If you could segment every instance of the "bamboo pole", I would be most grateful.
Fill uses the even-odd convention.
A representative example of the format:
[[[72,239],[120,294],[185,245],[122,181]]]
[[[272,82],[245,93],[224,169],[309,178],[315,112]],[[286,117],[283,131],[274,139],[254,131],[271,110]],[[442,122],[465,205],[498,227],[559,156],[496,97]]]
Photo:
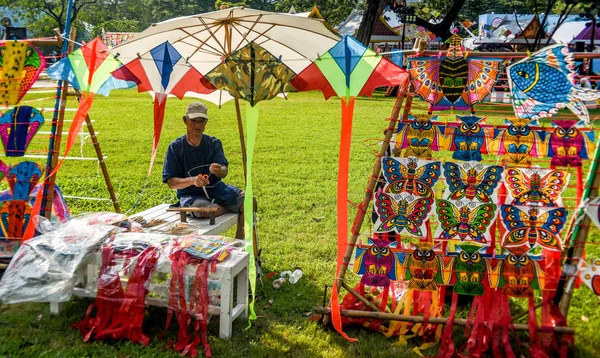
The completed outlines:
[[[240,139],[242,158],[242,163],[244,175],[244,183],[246,183],[247,177],[247,172],[246,163],[247,159],[246,152],[246,148],[244,136],[244,132],[241,115],[240,106],[238,98],[234,98],[235,107],[237,119],[238,129]]]
[[[426,319],[422,316],[411,316],[380,312],[362,311],[341,309],[341,316],[360,318],[367,318],[391,321],[397,321],[417,323],[423,323]],[[575,328],[562,326],[553,327],[554,332],[564,334],[575,334]],[[427,322],[433,324],[445,324],[448,322],[448,318],[442,317],[429,317]],[[330,315],[330,308],[326,307],[315,307],[314,312],[319,314]],[[526,324],[514,324],[513,326],[515,331],[528,331],[530,327]],[[467,326],[467,319],[454,318],[454,325],[461,326]],[[482,324],[488,325],[487,321]]]
[[[69,83],[61,80],[56,92],[57,100],[55,107],[59,110],[54,112],[51,131],[53,134],[50,139],[48,158],[46,168],[46,174],[45,183],[42,196],[41,211],[40,215],[44,216],[49,219],[51,217],[55,183],[56,179],[56,174],[48,176],[54,169],[58,163],[64,120],[67,95]],[[74,47],[74,40],[76,36],[76,27],[71,27],[70,31],[68,44],[63,42],[63,47],[66,46],[63,55],[66,56],[72,52]]]
[[[382,312],[379,308],[369,301],[362,295],[355,291],[349,286],[344,282],[342,282],[342,287],[344,287],[347,291],[353,295],[364,304],[372,310],[378,312]]]

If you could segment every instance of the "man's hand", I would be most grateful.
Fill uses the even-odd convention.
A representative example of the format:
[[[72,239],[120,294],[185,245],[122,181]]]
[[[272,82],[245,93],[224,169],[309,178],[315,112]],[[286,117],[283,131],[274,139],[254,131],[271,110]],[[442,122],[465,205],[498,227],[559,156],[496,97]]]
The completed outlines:
[[[209,180],[207,176],[202,174],[197,175],[199,176],[193,177],[193,185],[197,187],[203,187],[208,185],[209,184]]]
[[[222,165],[217,163],[212,163],[209,168],[210,173],[214,174],[215,175],[220,178],[224,178],[227,174],[228,171],[227,166]]]

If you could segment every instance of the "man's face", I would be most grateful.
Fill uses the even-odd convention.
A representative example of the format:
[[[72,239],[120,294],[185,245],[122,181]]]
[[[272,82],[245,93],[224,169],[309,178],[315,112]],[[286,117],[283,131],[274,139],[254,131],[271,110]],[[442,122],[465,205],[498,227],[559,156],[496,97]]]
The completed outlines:
[[[197,118],[191,119],[186,116],[185,118],[185,122],[187,127],[187,132],[192,135],[197,136],[198,136],[202,135],[205,129],[208,119],[204,118]]]

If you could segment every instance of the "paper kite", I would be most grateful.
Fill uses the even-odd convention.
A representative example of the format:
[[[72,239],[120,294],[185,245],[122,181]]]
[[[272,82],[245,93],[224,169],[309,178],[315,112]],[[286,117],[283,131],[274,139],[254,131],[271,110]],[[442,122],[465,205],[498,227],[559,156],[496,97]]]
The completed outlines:
[[[600,259],[596,259],[579,271],[579,276],[586,284],[596,295],[600,296]]]
[[[454,265],[453,270],[456,280],[454,284],[453,291],[459,294],[474,296],[482,296],[484,292],[483,280],[486,274],[487,269],[486,264],[486,259],[481,256],[487,247],[471,243],[463,243],[455,245],[458,249],[457,256],[454,261]]]
[[[18,104],[36,80],[45,67],[46,63],[45,59],[41,52],[34,46],[26,42],[8,41],[4,42],[0,42],[0,103],[9,106]]]
[[[321,90],[327,99],[334,95],[340,97],[342,105],[342,119],[340,149],[338,173],[337,210],[338,215],[337,219],[338,253],[336,269],[336,278],[338,276],[348,244],[348,210],[347,206],[348,190],[348,178],[352,123],[355,97],[362,95],[370,96],[375,88],[393,86],[407,87],[408,74],[402,69],[363,45],[357,40],[349,36],[345,36],[327,52],[319,56],[314,62],[295,77],[292,81],[292,85],[299,91]],[[331,300],[332,304],[332,321],[334,326],[345,338],[350,339],[342,332],[337,283],[333,287]]]
[[[430,103],[432,110],[456,109],[461,110],[472,108],[475,104],[480,103],[491,93],[500,72],[501,60],[489,59],[465,58],[461,48],[461,38],[457,35],[453,35],[450,39],[450,46],[446,55],[441,59],[437,57],[416,58],[409,61],[409,69],[411,80],[411,84],[416,94],[423,100]]]
[[[382,170],[387,184],[384,187],[383,192],[397,194],[406,193],[425,198],[434,198],[434,192],[433,188],[439,179],[441,171],[440,162],[436,162],[419,159],[413,157],[405,158],[382,157]]]
[[[420,291],[437,291],[439,286],[443,283],[442,274],[443,272],[441,255],[436,252],[440,245],[426,242],[413,243],[414,251],[406,256],[405,263],[405,275],[408,282],[408,288]]]
[[[386,232],[395,231],[400,234],[404,232],[417,237],[425,237],[425,223],[427,219],[432,212],[433,199],[427,198],[415,197],[411,195],[392,195],[384,193],[376,194],[375,195],[375,207],[378,217],[374,224],[375,228],[375,232]]]
[[[404,260],[404,252],[397,249],[397,245],[402,245],[402,243],[373,238],[368,240],[368,246],[359,245],[356,249],[356,257],[354,265],[354,270],[357,274],[362,275],[360,283],[364,285],[383,287],[390,287],[390,280],[398,280],[403,278],[403,268],[402,263]]]
[[[167,96],[172,94],[181,100],[188,91],[203,94],[212,92],[217,89],[199,73],[196,69],[191,66],[169,42],[165,41],[139,57],[116,70],[112,74],[114,78],[125,81],[136,82],[139,92],[150,92],[154,98],[154,132],[153,145],[149,172],[151,171],[160,138],[165,111]]]
[[[505,258],[498,263],[500,272],[498,283],[498,288],[501,288],[503,294],[512,297],[533,297],[533,290],[540,290],[544,288],[544,278],[545,274],[542,269],[540,258],[534,256],[530,254],[530,249],[524,245],[519,247],[505,248],[506,252]]]
[[[14,239],[23,237],[24,232],[29,222],[31,214],[31,207],[27,201],[19,200],[11,200],[13,201],[4,202],[0,210],[0,225],[3,237],[10,239]]]
[[[472,116],[456,116],[460,123],[450,123],[447,128],[452,130],[451,139],[450,151],[452,151],[452,158],[457,160],[470,161],[482,161],[482,154],[487,154],[487,143],[491,135],[491,126],[483,124],[485,117]]]
[[[37,184],[42,175],[43,171],[42,167],[37,163],[29,161],[19,162],[17,165],[11,167],[8,173],[7,180],[13,196],[13,200],[28,200],[31,193]]]
[[[23,156],[34,135],[36,134],[40,127],[44,122],[44,118],[37,109],[27,106],[19,106],[4,113],[0,118],[0,136],[7,156],[11,157],[18,156]]]
[[[494,135],[495,141],[490,145],[495,147],[494,149],[490,148],[489,151],[499,155],[503,155],[502,160],[504,164],[518,164],[528,166],[533,164],[533,159],[545,155],[545,144],[546,132],[532,129],[528,124],[530,120],[522,118],[511,118],[506,120],[507,128],[503,129],[494,129]]]
[[[504,169],[502,166],[487,166],[474,162],[461,163],[447,162],[443,164],[445,180],[448,186],[444,193],[444,198],[452,200],[456,200],[467,199],[471,201],[475,201],[487,203],[495,203],[497,200],[497,193]]]
[[[94,39],[48,68],[47,73],[49,77],[55,80],[65,80],[76,89],[81,91],[81,97],[79,101],[79,105],[69,130],[64,156],[66,156],[75,142],[79,131],[89,111],[96,93],[107,96],[112,89],[133,87],[133,83],[117,79],[111,76],[112,72],[121,66],[121,62],[113,56],[99,38]]]
[[[562,242],[559,236],[566,222],[568,214],[564,208],[548,209],[535,206],[520,207],[509,205],[501,205],[501,211],[502,223],[507,230],[503,237],[502,246],[506,248],[511,247],[524,246],[528,248],[539,246],[549,250],[558,251],[562,251]]]
[[[439,223],[435,236],[435,240],[457,240],[464,241],[469,240],[481,244],[490,246],[491,242],[490,227],[495,220],[497,206],[494,204],[478,204],[467,200],[459,201],[438,200],[436,209],[438,216]]]
[[[441,125],[433,122],[437,120],[437,115],[419,114],[414,116],[409,113],[408,117],[409,121],[403,121],[398,123],[398,133],[396,139],[396,149],[405,149],[403,156],[408,157],[412,156],[420,158],[428,159],[432,158],[434,150],[436,152],[447,148],[448,144],[445,135],[445,125]]]
[[[507,68],[507,72],[514,110],[517,117],[533,120],[553,116],[562,108],[569,108],[579,119],[589,123],[589,113],[583,101],[593,101],[600,98],[600,92],[595,90],[583,88],[575,85],[574,56],[570,53],[566,44],[561,44],[547,47],[515,63]]]
[[[594,144],[594,131],[588,131],[580,130],[579,126],[583,124],[583,121],[563,119],[564,120],[553,120],[552,125],[557,128],[550,135],[548,139],[548,151],[547,155],[552,158],[550,164],[553,166],[561,166],[582,167],[582,159],[589,159],[589,153],[593,152]]]
[[[562,201],[561,194],[567,187],[569,180],[569,173],[565,171],[559,170],[536,168],[533,167],[529,168],[507,168],[505,185],[508,190],[508,194],[506,202],[512,205],[538,205],[548,207],[562,206]]]

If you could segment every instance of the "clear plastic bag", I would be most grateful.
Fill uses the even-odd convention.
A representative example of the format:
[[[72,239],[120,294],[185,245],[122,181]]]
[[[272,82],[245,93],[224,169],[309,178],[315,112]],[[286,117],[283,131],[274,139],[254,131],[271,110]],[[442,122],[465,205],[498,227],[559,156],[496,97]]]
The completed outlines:
[[[23,243],[11,261],[0,282],[0,301],[6,304],[25,302],[61,302],[68,301],[72,294],[76,281],[75,273],[83,264],[87,257],[109,239],[110,235],[122,229],[113,226],[99,225],[82,225],[77,222],[70,221],[60,225],[57,229],[31,239]]]

